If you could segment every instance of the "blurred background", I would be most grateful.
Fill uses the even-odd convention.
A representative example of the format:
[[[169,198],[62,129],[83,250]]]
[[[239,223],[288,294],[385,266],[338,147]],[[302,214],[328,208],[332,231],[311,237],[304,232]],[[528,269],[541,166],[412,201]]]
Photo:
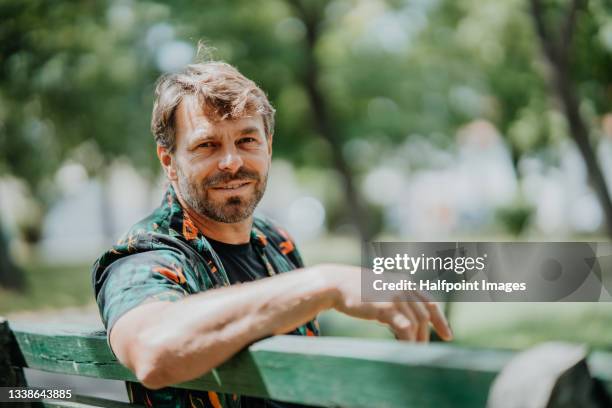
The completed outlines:
[[[133,224],[159,204],[164,185],[149,128],[154,82],[161,73],[178,70],[193,60],[199,39],[216,48],[211,57],[231,62],[266,91],[277,110],[273,168],[260,211],[279,221],[294,235],[309,266],[319,262],[360,263],[360,240],[435,241],[469,240],[528,241],[610,241],[612,233],[612,4],[605,0],[329,0],[209,1],[202,5],[193,2],[1,0],[0,15],[0,314],[15,319],[99,325],[90,279],[90,267],[97,256]],[[504,304],[457,303],[448,309],[458,345],[520,349],[548,339],[584,342],[596,348],[612,349],[612,307],[610,303]],[[322,317],[323,334],[368,337],[392,337],[381,325],[349,319],[330,312]]]

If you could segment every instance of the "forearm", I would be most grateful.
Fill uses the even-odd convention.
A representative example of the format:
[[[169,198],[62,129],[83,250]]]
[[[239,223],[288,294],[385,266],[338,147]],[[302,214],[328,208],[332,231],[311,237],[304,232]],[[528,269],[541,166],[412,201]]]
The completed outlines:
[[[221,364],[247,345],[266,336],[288,332],[312,319],[321,311],[332,307],[335,291],[334,285],[316,268],[308,268],[257,281],[197,294],[167,305],[139,335],[141,368],[145,385],[155,388],[188,380],[199,376]]]

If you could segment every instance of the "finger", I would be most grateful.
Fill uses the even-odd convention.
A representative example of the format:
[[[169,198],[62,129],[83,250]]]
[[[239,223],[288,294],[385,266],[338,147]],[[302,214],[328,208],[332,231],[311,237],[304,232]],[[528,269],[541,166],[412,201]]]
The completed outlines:
[[[404,292],[402,295],[402,301],[406,307],[410,309],[412,314],[416,317],[415,325],[416,333],[416,341],[428,341],[429,337],[429,313],[425,307],[421,305],[420,300],[415,296],[414,292]]]
[[[408,300],[407,304],[411,309],[417,317],[418,321],[417,341],[421,341],[425,342],[429,341],[430,334],[429,329],[430,317],[430,313],[422,302],[416,297],[414,293],[410,293],[406,295]]]
[[[438,304],[434,302],[427,302],[424,303],[428,310],[430,314],[431,319],[431,323],[434,329],[441,338],[446,341],[449,341],[453,339],[453,334],[450,328],[450,326],[446,318],[440,308]]]
[[[407,317],[398,310],[392,302],[384,302],[377,304],[377,320],[382,323],[388,325],[395,335],[398,340],[410,340],[413,323],[409,321]]]
[[[409,305],[415,312],[419,318],[419,323],[417,335],[417,342],[428,342],[430,337],[430,331],[429,324],[430,322],[429,317],[429,313],[424,305],[420,302],[410,302]]]
[[[418,327],[418,319],[415,314],[405,301],[397,300],[393,302],[402,314],[403,313],[411,322],[410,335],[410,341],[416,341],[417,337]]]
[[[431,318],[431,322],[434,329],[443,340],[448,341],[453,340],[453,334],[449,324],[441,309],[439,305],[429,294],[419,291],[415,291],[411,293],[413,293],[417,298],[421,299],[427,308],[430,313]]]
[[[397,339],[400,340],[413,341],[413,323],[401,312],[398,311],[392,316],[390,326],[395,334]]]

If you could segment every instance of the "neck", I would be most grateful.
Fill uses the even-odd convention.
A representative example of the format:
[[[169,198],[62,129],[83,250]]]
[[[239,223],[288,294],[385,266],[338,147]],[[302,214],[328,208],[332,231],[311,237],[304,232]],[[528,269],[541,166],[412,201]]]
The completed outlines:
[[[202,234],[216,241],[231,244],[243,244],[249,242],[253,221],[253,215],[242,221],[235,223],[224,223],[213,220],[201,214],[189,206],[183,199],[177,187],[173,184],[174,189],[183,210]]]

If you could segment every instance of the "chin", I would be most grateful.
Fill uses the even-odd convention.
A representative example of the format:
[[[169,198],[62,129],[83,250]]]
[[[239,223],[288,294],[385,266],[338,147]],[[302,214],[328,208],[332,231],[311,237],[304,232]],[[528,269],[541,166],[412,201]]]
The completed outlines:
[[[237,198],[233,198],[237,201],[231,202],[233,199],[229,199],[224,206],[226,210],[222,212],[224,219],[228,220],[228,223],[235,223],[243,221],[252,215],[253,211],[249,211],[250,206],[243,201]]]

